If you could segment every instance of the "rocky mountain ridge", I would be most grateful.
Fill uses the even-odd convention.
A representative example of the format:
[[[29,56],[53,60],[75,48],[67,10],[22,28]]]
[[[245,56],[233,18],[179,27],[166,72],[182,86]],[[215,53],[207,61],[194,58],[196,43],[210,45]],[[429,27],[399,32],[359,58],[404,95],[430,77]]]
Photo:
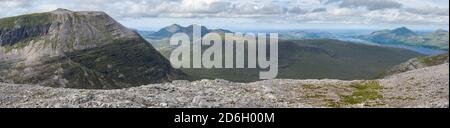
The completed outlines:
[[[183,77],[182,73],[172,68],[169,61],[153,48],[148,42],[135,32],[125,27],[103,12],[85,11],[72,11],[64,9],[58,9],[50,12],[36,13],[0,19],[0,81],[9,83],[26,84],[34,84],[55,87],[102,89],[109,89],[131,87],[140,85],[160,82],[164,82]]]

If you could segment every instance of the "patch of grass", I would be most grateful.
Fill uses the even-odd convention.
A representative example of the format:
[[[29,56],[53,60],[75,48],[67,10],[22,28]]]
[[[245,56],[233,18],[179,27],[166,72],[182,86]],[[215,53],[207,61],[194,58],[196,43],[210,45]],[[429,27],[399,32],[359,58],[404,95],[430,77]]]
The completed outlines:
[[[350,85],[352,88],[356,89],[352,94],[352,95],[347,96],[343,96],[343,101],[351,104],[355,104],[362,103],[368,100],[373,100],[381,98],[383,98],[383,96],[379,94],[379,90],[383,89],[383,88],[379,83],[378,81],[370,81],[360,84],[354,84]]]
[[[310,84],[306,84],[302,86],[304,89],[310,89],[311,90],[315,89],[319,89],[322,87],[315,85]]]
[[[378,81],[366,81],[368,82],[360,83],[355,83],[349,86],[355,89],[352,93],[351,95],[340,95],[341,99],[341,102],[346,105],[350,105],[364,103],[367,101],[371,100],[382,99],[383,97],[383,95],[379,94],[379,91],[384,87],[380,85]]]
[[[329,99],[325,99],[326,104],[323,106],[335,108],[340,108],[347,105],[352,105],[364,103],[367,103],[372,100],[382,99],[383,97],[384,96],[379,93],[383,88],[378,81],[372,80],[374,81],[368,81],[361,83],[354,83],[350,85],[350,86],[352,90],[351,94],[347,95],[339,95],[341,100],[337,101]],[[375,103],[377,104],[373,104],[370,106],[384,105],[384,103],[380,102]]]
[[[381,86],[379,82],[375,80],[371,80],[373,81],[367,81],[363,83],[354,83],[349,86],[353,88],[354,88],[358,90],[379,90],[384,88],[385,87]]]

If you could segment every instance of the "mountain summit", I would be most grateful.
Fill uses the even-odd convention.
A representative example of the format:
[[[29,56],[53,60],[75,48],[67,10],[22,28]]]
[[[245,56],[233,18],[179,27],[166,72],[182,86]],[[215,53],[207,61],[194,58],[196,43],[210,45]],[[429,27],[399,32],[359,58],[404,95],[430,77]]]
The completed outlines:
[[[417,36],[417,34],[411,30],[405,27],[400,27],[402,28],[398,28],[391,31],[391,33],[397,36]]]
[[[81,11],[76,12],[65,9],[58,9],[50,12],[30,14],[0,19],[0,81],[11,83],[28,84],[36,84],[55,87],[82,88],[93,89],[109,89],[131,87],[147,84],[168,81],[185,76],[180,72],[172,68],[169,62],[138,34],[125,27],[103,12]]]

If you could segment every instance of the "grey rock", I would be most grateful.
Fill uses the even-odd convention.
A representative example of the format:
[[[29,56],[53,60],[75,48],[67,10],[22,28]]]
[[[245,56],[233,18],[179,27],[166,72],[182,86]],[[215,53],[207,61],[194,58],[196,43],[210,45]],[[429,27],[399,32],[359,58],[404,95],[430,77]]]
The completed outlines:
[[[359,103],[346,103],[343,95],[349,95],[358,90],[354,86],[363,86],[358,84],[369,82],[365,80],[346,81],[325,79],[321,80],[292,80],[286,79],[268,80],[249,83],[236,83],[223,80],[205,80],[189,82],[187,81],[174,81],[170,83],[153,84],[142,86],[123,89],[109,90],[96,90],[76,89],[54,88],[29,85],[23,85],[0,83],[0,107],[13,108],[17,107],[24,108],[139,108],[214,108],[229,107],[233,108],[237,107],[242,108],[266,107],[285,108],[321,108],[326,107],[367,108],[379,107],[386,108],[444,108],[448,107],[449,101],[449,63],[438,65],[437,66],[427,67],[393,75],[384,79],[370,80],[380,84],[381,88],[376,92],[383,96],[375,99],[369,99]]]

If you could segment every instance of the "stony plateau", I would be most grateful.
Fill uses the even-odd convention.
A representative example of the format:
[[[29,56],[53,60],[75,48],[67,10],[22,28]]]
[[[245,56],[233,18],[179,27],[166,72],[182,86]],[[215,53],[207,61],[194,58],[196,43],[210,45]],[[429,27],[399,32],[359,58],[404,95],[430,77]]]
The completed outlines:
[[[420,108],[448,108],[449,100],[449,64],[445,63],[437,66],[427,67],[389,76],[385,78],[376,80],[357,80],[353,81],[331,80],[327,79],[321,80],[292,80],[286,79],[261,81],[250,83],[235,83],[222,80],[180,81],[174,81],[170,83],[154,84],[124,89],[108,90],[96,90],[74,89],[54,88],[31,85],[21,85],[0,83],[0,107],[15,108],[15,107],[24,108],[109,108],[161,108],[234,107],[278,107],[311,108],[334,107],[357,108],[367,107]]]

